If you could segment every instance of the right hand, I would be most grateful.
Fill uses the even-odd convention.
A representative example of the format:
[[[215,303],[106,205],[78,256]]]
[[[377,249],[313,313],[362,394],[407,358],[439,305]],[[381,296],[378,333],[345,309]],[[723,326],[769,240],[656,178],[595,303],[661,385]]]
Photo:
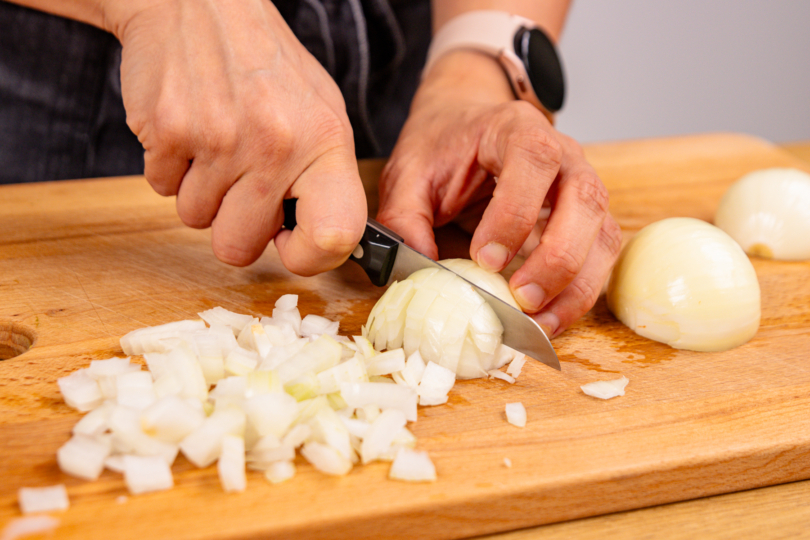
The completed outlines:
[[[163,196],[177,195],[177,212],[184,223],[194,228],[212,227],[212,245],[215,255],[224,262],[242,267],[255,261],[274,237],[283,264],[295,274],[310,275],[333,268],[345,261],[362,236],[366,219],[366,202],[355,159],[352,131],[340,91],[329,75],[300,43],[269,0],[140,0],[122,3],[109,0],[106,15],[110,28],[122,43],[121,82],[128,124],[145,148],[145,179]],[[283,198],[297,197],[297,226],[292,232],[281,228]]]

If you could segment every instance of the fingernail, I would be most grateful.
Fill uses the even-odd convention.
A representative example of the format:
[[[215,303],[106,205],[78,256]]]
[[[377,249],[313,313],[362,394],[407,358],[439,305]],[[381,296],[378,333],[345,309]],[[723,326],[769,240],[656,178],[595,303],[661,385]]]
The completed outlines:
[[[479,250],[477,257],[477,264],[489,272],[498,272],[506,266],[509,255],[509,250],[504,246],[498,243],[493,242],[486,245]]]
[[[560,326],[560,321],[558,316],[550,312],[543,312],[533,317],[537,323],[541,326],[549,339],[556,337]]]
[[[523,309],[524,311],[535,312],[541,307],[544,297],[544,292],[539,286],[533,283],[531,283],[520,287],[514,291],[515,297],[517,301]]]

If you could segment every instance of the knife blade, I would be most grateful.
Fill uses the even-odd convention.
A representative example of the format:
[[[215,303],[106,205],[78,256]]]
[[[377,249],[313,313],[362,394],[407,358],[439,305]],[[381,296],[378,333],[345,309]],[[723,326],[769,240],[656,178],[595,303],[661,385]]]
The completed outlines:
[[[437,262],[406,245],[402,237],[369,217],[363,237],[349,258],[359,264],[376,286],[384,286],[405,279],[417,270],[434,267],[452,272]],[[458,276],[469,284],[486,300],[500,320],[504,329],[502,339],[504,344],[520,352],[553,368],[561,371],[559,360],[548,338],[540,326],[529,316],[463,277]],[[296,226],[295,212],[296,199],[284,199],[284,227],[291,230]]]

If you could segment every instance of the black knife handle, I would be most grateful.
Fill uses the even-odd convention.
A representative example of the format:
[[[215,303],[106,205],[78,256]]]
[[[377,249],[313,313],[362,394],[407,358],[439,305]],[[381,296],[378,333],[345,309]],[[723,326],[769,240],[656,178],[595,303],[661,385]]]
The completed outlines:
[[[400,236],[372,219],[368,219],[364,234],[357,247],[350,256],[349,259],[359,264],[371,280],[374,285],[379,286],[386,285],[391,274],[399,245],[403,240]],[[283,203],[284,219],[283,224],[284,228],[291,230],[296,227],[296,209],[297,199],[285,199]]]

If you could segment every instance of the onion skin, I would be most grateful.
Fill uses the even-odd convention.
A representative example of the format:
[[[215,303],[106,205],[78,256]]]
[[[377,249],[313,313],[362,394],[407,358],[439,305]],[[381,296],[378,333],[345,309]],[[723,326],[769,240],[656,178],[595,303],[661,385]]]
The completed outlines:
[[[738,244],[719,228],[694,218],[668,218],[645,227],[625,246],[614,268],[608,287],[607,298],[608,308],[622,322],[639,335],[667,344],[675,348],[699,351],[722,351],[744,344],[755,335],[760,323],[760,289],[753,266]]]
[[[810,260],[810,182],[810,174],[796,169],[782,168],[772,168],[755,171],[744,176],[728,189],[718,207],[715,218],[715,224],[730,235],[749,255],[782,260]]]

